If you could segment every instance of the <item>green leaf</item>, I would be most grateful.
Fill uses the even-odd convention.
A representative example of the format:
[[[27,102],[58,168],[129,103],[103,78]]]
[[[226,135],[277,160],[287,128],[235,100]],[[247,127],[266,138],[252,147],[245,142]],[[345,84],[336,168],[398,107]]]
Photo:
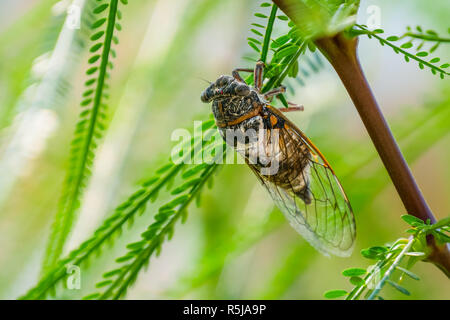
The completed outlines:
[[[251,33],[252,32],[257,35],[263,37],[263,34],[257,30],[255,29],[251,29]]]
[[[102,18],[98,20],[92,24],[91,29],[93,29],[97,28],[101,26],[105,23],[107,19],[106,18]]]
[[[99,68],[97,67],[91,67],[93,68],[89,68],[86,72],[87,75],[91,75],[95,73]]]
[[[92,56],[91,58],[89,58],[88,62],[89,64],[93,64],[94,63],[100,59],[100,55],[96,55]]]
[[[144,189],[139,189],[139,190],[133,193],[129,198],[130,201],[133,201],[138,198],[146,192],[146,190]]]
[[[85,82],[85,86],[90,86],[94,84],[97,80],[96,78],[91,78],[93,79],[90,79]]]
[[[131,254],[127,254],[123,256],[118,258],[115,260],[117,263],[121,263],[129,260],[135,257],[135,256]]]
[[[348,280],[354,285],[357,286],[362,286],[366,283],[365,282],[361,277],[353,276]]]
[[[121,273],[122,269],[120,268],[104,273],[103,276],[103,278],[109,278],[120,273]]]
[[[189,199],[189,195],[182,195],[172,200],[160,208],[163,209],[171,209],[178,205],[179,204],[183,203],[187,200]]]
[[[102,281],[96,284],[95,287],[98,288],[104,287],[112,283],[112,280],[104,280],[106,281]]]
[[[386,38],[386,40],[391,41],[395,41],[399,40],[399,37],[395,36],[390,36]]]
[[[199,172],[204,170],[204,169],[209,166],[206,164],[199,164],[201,165],[197,165],[186,171],[182,174],[182,178],[184,179],[189,178],[193,176]]]
[[[425,256],[425,253],[423,252],[407,252],[405,255],[417,257],[421,257]]]
[[[404,273],[410,277],[411,278],[415,280],[420,280],[419,276],[418,276],[409,270],[406,269],[399,266],[396,266],[396,269]]]
[[[276,57],[279,59],[295,54],[298,51],[299,47],[295,45],[291,45],[287,47],[282,49],[276,53]]]
[[[189,181],[186,182],[180,186],[174,189],[171,193],[173,195],[179,194],[185,191],[193,186],[198,183],[201,179],[199,178],[195,179],[193,179]]]
[[[288,35],[284,35],[272,41],[271,46],[272,48],[276,48],[280,47],[286,43],[290,40],[290,36]]]
[[[356,15],[360,1],[346,1],[342,0],[336,1],[325,1],[293,0],[285,0],[286,5],[284,12],[296,25],[303,39],[316,39],[325,36],[332,36],[352,26],[356,21]]]
[[[440,61],[440,58],[436,57],[432,59],[431,58],[430,63],[436,63]]]
[[[366,270],[361,268],[351,268],[344,270],[342,273],[343,276],[352,277],[356,277],[361,276],[366,274]]]
[[[109,4],[105,3],[105,4],[100,5],[92,11],[96,14],[98,14],[102,12],[108,8]]]
[[[248,44],[251,48],[253,48],[256,52],[260,53],[260,49],[252,42],[249,41]]]
[[[450,243],[450,236],[449,236],[442,232],[438,230],[433,230],[432,233],[435,238],[441,243]]]
[[[130,250],[134,250],[142,248],[145,244],[145,242],[143,241],[137,241],[139,242],[134,242],[127,245],[126,248]]]
[[[90,39],[93,41],[95,41],[102,37],[105,33],[105,31],[100,31],[92,35]]]
[[[254,16],[256,17],[263,18],[267,18],[269,17],[265,15],[260,13],[255,13]]]
[[[384,258],[385,254],[388,250],[388,248],[379,246],[375,246],[370,248],[361,250],[361,255],[362,253],[363,257],[370,259],[374,259],[379,260]]]
[[[246,39],[257,44],[261,45],[261,41],[258,40],[254,38],[250,37],[249,37]]]
[[[407,214],[406,215],[402,215],[401,217],[405,222],[414,227],[418,227],[423,226],[425,225],[424,221],[414,216]]]
[[[142,186],[146,187],[150,186],[155,183],[155,182],[159,180],[159,177],[153,177],[147,180],[142,183]]]
[[[407,49],[413,47],[413,44],[410,42],[408,42],[403,44],[402,43],[401,48]]]
[[[333,299],[341,297],[348,295],[348,292],[344,290],[331,290],[326,292],[325,291],[324,297],[328,299]]]
[[[416,56],[421,57],[423,57],[428,56],[428,52],[424,51],[420,51],[422,52],[418,52],[416,55]]]
[[[257,23],[253,23],[250,25],[257,27],[265,29],[265,26]]]
[[[172,167],[173,167],[173,164],[171,163],[167,163],[167,164],[163,166],[156,170],[157,175],[158,174],[161,174],[167,171]]]
[[[298,74],[299,68],[298,60],[296,60],[292,65],[292,67],[290,68],[288,76],[292,78],[296,78]]]
[[[82,300],[92,300],[97,298],[100,297],[100,293],[92,293],[94,294],[90,294],[82,298]]]
[[[85,106],[89,105],[92,101],[92,99],[88,98],[90,99],[87,99],[83,100],[80,104],[81,106]]]

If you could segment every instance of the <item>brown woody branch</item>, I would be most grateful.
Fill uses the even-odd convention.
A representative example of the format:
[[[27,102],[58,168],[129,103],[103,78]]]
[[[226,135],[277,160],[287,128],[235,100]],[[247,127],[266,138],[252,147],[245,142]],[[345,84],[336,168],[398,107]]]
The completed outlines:
[[[358,38],[347,38],[342,32],[332,36],[328,36],[315,40],[316,45],[329,61],[339,76],[354,104],[383,163],[408,213],[425,221],[429,220],[435,224],[436,220],[417,185],[407,164],[374,97],[363,73],[357,57],[357,50]],[[450,252],[447,246],[438,246],[434,238],[430,235],[427,239],[430,250],[427,260],[439,267],[446,275],[450,278]],[[296,1],[272,0],[294,23],[297,23],[295,14],[300,7],[295,6]]]

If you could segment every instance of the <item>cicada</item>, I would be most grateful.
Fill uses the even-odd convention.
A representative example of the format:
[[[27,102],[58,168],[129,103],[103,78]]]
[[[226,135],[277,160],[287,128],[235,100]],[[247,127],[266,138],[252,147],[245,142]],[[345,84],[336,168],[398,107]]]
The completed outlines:
[[[201,100],[206,103],[212,102],[212,110],[218,128],[224,140],[243,156],[246,162],[264,186],[277,206],[283,213],[293,228],[305,238],[312,246],[325,255],[349,256],[353,249],[356,232],[355,222],[351,206],[345,193],[331,166],[319,150],[304,133],[285,116],[285,112],[302,109],[302,107],[292,104],[285,108],[276,108],[270,105],[271,98],[286,91],[284,87],[277,88],[262,94],[264,64],[259,61],[254,69],[234,69],[231,76],[222,75],[202,93]],[[238,72],[254,72],[254,87],[248,85]]]

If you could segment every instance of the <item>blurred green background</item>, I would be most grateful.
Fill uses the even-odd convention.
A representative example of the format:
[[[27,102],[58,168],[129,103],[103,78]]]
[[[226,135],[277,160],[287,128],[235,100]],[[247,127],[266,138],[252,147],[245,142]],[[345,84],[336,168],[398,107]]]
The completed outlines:
[[[361,257],[359,252],[362,248],[386,243],[405,235],[406,225],[399,217],[405,212],[353,106],[337,76],[323,57],[319,55],[318,71],[305,66],[301,82],[288,81],[296,93],[288,92],[289,100],[305,105],[305,112],[288,115],[320,148],[336,171],[353,205],[357,224],[357,245],[351,258],[326,258],[314,251],[284,220],[246,165],[225,165],[215,178],[214,187],[204,192],[201,208],[192,206],[186,224],[176,226],[174,239],[163,246],[162,253],[139,278],[126,297],[132,299],[173,298],[228,299],[321,299],[326,290],[352,287],[339,273],[347,267],[367,267],[371,262]],[[123,27],[111,82],[110,110],[113,115],[109,129],[97,153],[92,177],[86,189],[76,225],[67,249],[74,248],[92,233],[102,220],[166,159],[175,143],[169,139],[175,128],[193,129],[193,121],[207,119],[211,107],[200,102],[200,94],[207,85],[202,79],[213,80],[237,67],[251,67],[252,63],[244,58],[252,52],[246,41],[260,1],[218,0],[131,1],[123,11]],[[7,0],[0,3],[0,299],[15,299],[36,283],[51,223],[54,216],[65,172],[70,143],[79,110],[87,60],[86,35],[83,28],[71,30],[63,26],[70,1],[40,0]],[[435,76],[372,40],[361,37],[359,55],[367,77],[424,195],[437,218],[448,216],[450,205],[450,83]],[[447,34],[450,3],[444,0],[427,1],[384,1],[361,1],[358,21],[363,24],[368,18],[367,8],[374,4],[380,8],[381,26],[388,35],[400,35],[409,26],[419,25]],[[114,260],[146,228],[153,214],[151,205],[144,216],[120,238],[116,245],[82,270],[82,291],[65,292],[62,298],[78,298],[90,292],[102,271],[110,270]],[[405,286],[412,292],[411,299],[450,299],[450,287],[447,277],[432,265],[420,262],[414,269],[421,281],[407,280]],[[450,61],[450,51],[442,45],[436,52],[443,62]],[[383,297],[393,299],[406,297],[386,287]]]

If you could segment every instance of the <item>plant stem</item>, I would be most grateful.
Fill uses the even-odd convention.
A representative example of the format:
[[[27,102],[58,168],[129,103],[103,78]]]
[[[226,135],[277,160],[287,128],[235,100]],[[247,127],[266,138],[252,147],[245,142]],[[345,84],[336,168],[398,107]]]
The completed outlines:
[[[395,270],[396,267],[399,266],[406,253],[408,253],[412,246],[415,240],[416,239],[413,236],[409,237],[407,245],[406,245],[393,262],[391,266],[389,268],[385,273],[382,279],[378,282],[376,287],[371,293],[367,300],[372,300],[376,298],[379,292],[384,285],[385,282],[389,279],[391,275]]]
[[[387,171],[408,213],[425,221],[429,219],[432,224],[437,222],[417,185],[407,164],[374,97],[363,73],[356,54],[357,38],[347,38],[340,32],[336,36],[319,39],[314,42],[332,65],[338,74],[352,100]],[[447,247],[438,247],[431,236],[427,238],[431,251],[429,259],[449,276],[450,270],[450,253]]]
[[[316,40],[315,44],[329,61],[339,76],[352,100],[387,171],[408,213],[425,221],[429,220],[435,224],[436,220],[422,195],[380,109],[373,95],[364,75],[358,60],[356,51],[358,42],[357,38],[346,38],[342,32],[336,35],[324,37]],[[447,246],[437,246],[434,237],[430,236],[426,238],[430,249],[428,260],[436,265],[450,277],[450,252]],[[284,0],[273,0],[278,6],[292,21],[296,21],[294,14],[295,6],[285,4]]]
[[[432,41],[439,42],[444,43],[442,42],[448,43],[450,42],[450,38],[442,38],[438,36],[434,35],[427,35],[414,33],[410,32],[406,32],[405,34],[400,37],[400,39],[407,37],[411,37],[411,38],[423,40],[428,41]]]
[[[347,39],[341,34],[331,38],[323,38],[316,41],[317,45],[333,66],[341,79],[351,98],[391,178],[408,213],[413,215],[425,221],[429,218],[431,223],[435,223],[436,221],[416,184],[407,164],[401,153],[384,117],[374,98],[356,57],[356,50],[357,38]]]

